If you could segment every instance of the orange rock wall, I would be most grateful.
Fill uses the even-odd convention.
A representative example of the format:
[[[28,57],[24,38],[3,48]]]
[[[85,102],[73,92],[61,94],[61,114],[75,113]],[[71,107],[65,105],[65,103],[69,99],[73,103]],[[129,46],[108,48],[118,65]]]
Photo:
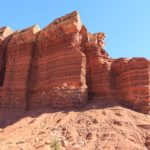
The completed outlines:
[[[110,76],[110,70],[111,64],[109,61],[108,55],[103,48],[103,42],[104,34],[102,33],[98,33],[100,34],[94,35],[89,34],[89,39],[86,45],[86,53],[88,62],[87,63],[87,79],[89,90],[89,94],[91,97],[96,96],[100,99],[105,100],[103,99],[107,99],[107,100],[111,98],[111,93]],[[100,35],[102,36],[100,41],[98,41],[98,35]]]
[[[124,103],[127,103],[133,106],[136,110],[144,112],[148,112],[150,109],[149,105],[150,101],[150,95],[149,86],[150,82],[149,81],[150,68],[150,63],[147,59],[143,58],[135,58],[131,59],[119,59],[113,62],[111,69],[113,81],[113,96],[120,101]]]
[[[80,32],[82,26],[79,19],[77,14],[73,12],[71,20],[69,20],[70,15],[63,18],[58,19],[44,29],[40,32],[37,38],[36,45],[35,50],[36,48],[36,53],[34,59],[32,78],[33,83],[32,86],[31,107],[39,107],[39,104],[43,106],[49,105],[55,107],[63,107],[68,106],[73,107],[81,106],[85,104],[87,100],[87,87],[85,83],[86,82],[85,78],[86,72],[86,57],[82,50],[81,44],[82,38]]]
[[[11,29],[7,27],[0,28],[0,107],[23,108],[27,109],[43,107],[79,107],[85,105],[88,99],[96,99],[100,101],[116,100],[129,105],[133,108],[144,113],[149,113],[150,109],[149,103],[150,103],[149,83],[150,73],[149,68],[150,61],[144,58],[122,59],[111,59],[104,49],[105,42],[104,44],[105,33],[100,33],[94,34],[88,33],[86,28],[82,25],[78,12],[74,12],[63,17],[57,19],[42,30],[36,25],[21,31],[17,31],[13,33]]]
[[[3,59],[5,59],[5,63],[3,63],[3,67],[5,68],[5,76],[3,86],[1,87],[2,93],[0,98],[4,100],[1,103],[2,106],[7,107],[11,107],[22,108],[26,107],[26,90],[28,87],[28,78],[30,65],[32,58],[32,54],[31,56],[32,51],[32,47],[34,39],[34,34],[32,29],[30,29],[26,31],[17,32],[11,35],[7,41],[7,46],[3,45],[3,48],[1,52],[5,53],[5,55],[3,55]]]

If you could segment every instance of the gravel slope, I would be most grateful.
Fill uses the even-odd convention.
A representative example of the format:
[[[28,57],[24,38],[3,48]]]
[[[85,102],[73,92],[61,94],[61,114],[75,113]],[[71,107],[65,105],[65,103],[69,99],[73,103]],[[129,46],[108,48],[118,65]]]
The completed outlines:
[[[55,148],[53,147],[60,146],[62,150],[145,150],[150,149],[150,116],[142,114],[120,106],[116,104],[112,103],[108,103],[103,105],[96,102],[92,102],[85,108],[79,110],[75,109],[70,110],[44,109],[35,110],[27,112],[26,113],[20,110],[12,110],[0,109],[0,150],[50,150]]]

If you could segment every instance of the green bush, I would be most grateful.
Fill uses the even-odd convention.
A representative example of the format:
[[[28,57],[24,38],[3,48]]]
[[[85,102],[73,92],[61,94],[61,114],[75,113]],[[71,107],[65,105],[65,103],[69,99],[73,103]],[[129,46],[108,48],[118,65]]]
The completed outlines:
[[[51,145],[52,149],[53,150],[61,150],[60,147],[60,141],[59,141],[55,138],[52,142],[52,147]]]

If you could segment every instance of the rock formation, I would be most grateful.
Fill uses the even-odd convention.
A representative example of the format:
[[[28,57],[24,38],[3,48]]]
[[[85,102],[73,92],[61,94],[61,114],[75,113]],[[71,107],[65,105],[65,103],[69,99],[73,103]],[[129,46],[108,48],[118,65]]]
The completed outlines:
[[[103,33],[92,34],[88,32],[84,25],[82,25],[78,12],[74,12],[63,17],[57,19],[42,30],[36,25],[26,29],[14,32],[10,28],[6,27],[0,28],[0,107],[22,108],[29,109],[44,107],[78,107],[83,106],[87,103],[89,99],[96,99],[100,101],[115,100],[129,105],[140,112],[149,113],[150,109],[149,102],[150,104],[149,79],[150,70],[149,59],[141,58],[124,59],[126,58],[114,59],[110,58],[104,48],[105,43],[104,42],[105,34]]]

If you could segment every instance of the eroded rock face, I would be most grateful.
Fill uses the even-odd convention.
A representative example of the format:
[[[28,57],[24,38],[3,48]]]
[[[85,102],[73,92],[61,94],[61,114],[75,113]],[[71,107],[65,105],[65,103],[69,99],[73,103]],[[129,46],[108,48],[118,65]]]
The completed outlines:
[[[137,110],[144,112],[148,112],[150,109],[149,105],[150,101],[149,82],[149,71],[150,63],[147,59],[143,58],[139,58],[125,59],[121,58],[123,59],[118,59],[114,61],[111,68],[113,81],[113,85],[114,89],[113,90],[115,99],[120,99],[118,100],[124,101],[125,99],[125,102],[131,104]]]
[[[134,108],[144,113],[148,113],[150,108],[149,104],[150,100],[149,85],[149,62],[146,58],[120,59],[111,59],[104,49],[105,42],[104,44],[105,33],[92,34],[88,32],[84,25],[82,25],[78,12],[74,12],[63,17],[57,19],[42,30],[36,25],[24,30],[18,31],[13,33],[11,29],[7,27],[0,28],[0,107],[22,108],[29,109],[43,107],[79,107],[85,105],[89,98],[97,99],[100,101],[105,101],[113,99],[121,102],[130,104]]]
[[[103,40],[105,36],[104,33],[97,33],[99,34],[91,35],[93,34],[88,34],[88,40],[86,44],[86,50],[85,52],[87,56],[87,75],[87,79],[89,90],[89,95],[92,96],[98,96],[98,98],[102,100],[109,99],[111,98],[111,94],[110,75],[110,70],[111,64],[109,60],[109,57],[105,50],[103,48],[104,43]]]
[[[32,89],[31,96],[31,107],[39,107],[39,105],[50,105],[54,107],[66,107],[64,106],[70,107],[75,106],[73,107],[81,106],[85,104],[87,100],[87,89],[85,77],[86,73],[86,57],[82,50],[81,44],[82,40],[82,36],[80,32],[82,28],[82,25],[79,16],[77,12],[72,13],[56,20],[52,23],[43,29],[37,36],[35,50],[36,48],[36,52],[34,56],[33,65],[33,71],[31,75],[32,80],[31,91]]]
[[[4,69],[2,73],[4,73],[4,77],[2,78],[1,79],[1,90],[0,94],[1,98],[1,103],[2,107],[4,107],[25,108],[27,104],[26,103],[26,97],[28,89],[28,82],[30,74],[30,66],[32,62],[32,54],[33,44],[35,39],[35,35],[39,30],[38,26],[34,26],[29,28],[28,29],[19,31],[12,34],[7,38],[6,39],[6,43],[4,40],[3,45],[3,50],[2,48],[3,56],[3,66],[2,66]]]

